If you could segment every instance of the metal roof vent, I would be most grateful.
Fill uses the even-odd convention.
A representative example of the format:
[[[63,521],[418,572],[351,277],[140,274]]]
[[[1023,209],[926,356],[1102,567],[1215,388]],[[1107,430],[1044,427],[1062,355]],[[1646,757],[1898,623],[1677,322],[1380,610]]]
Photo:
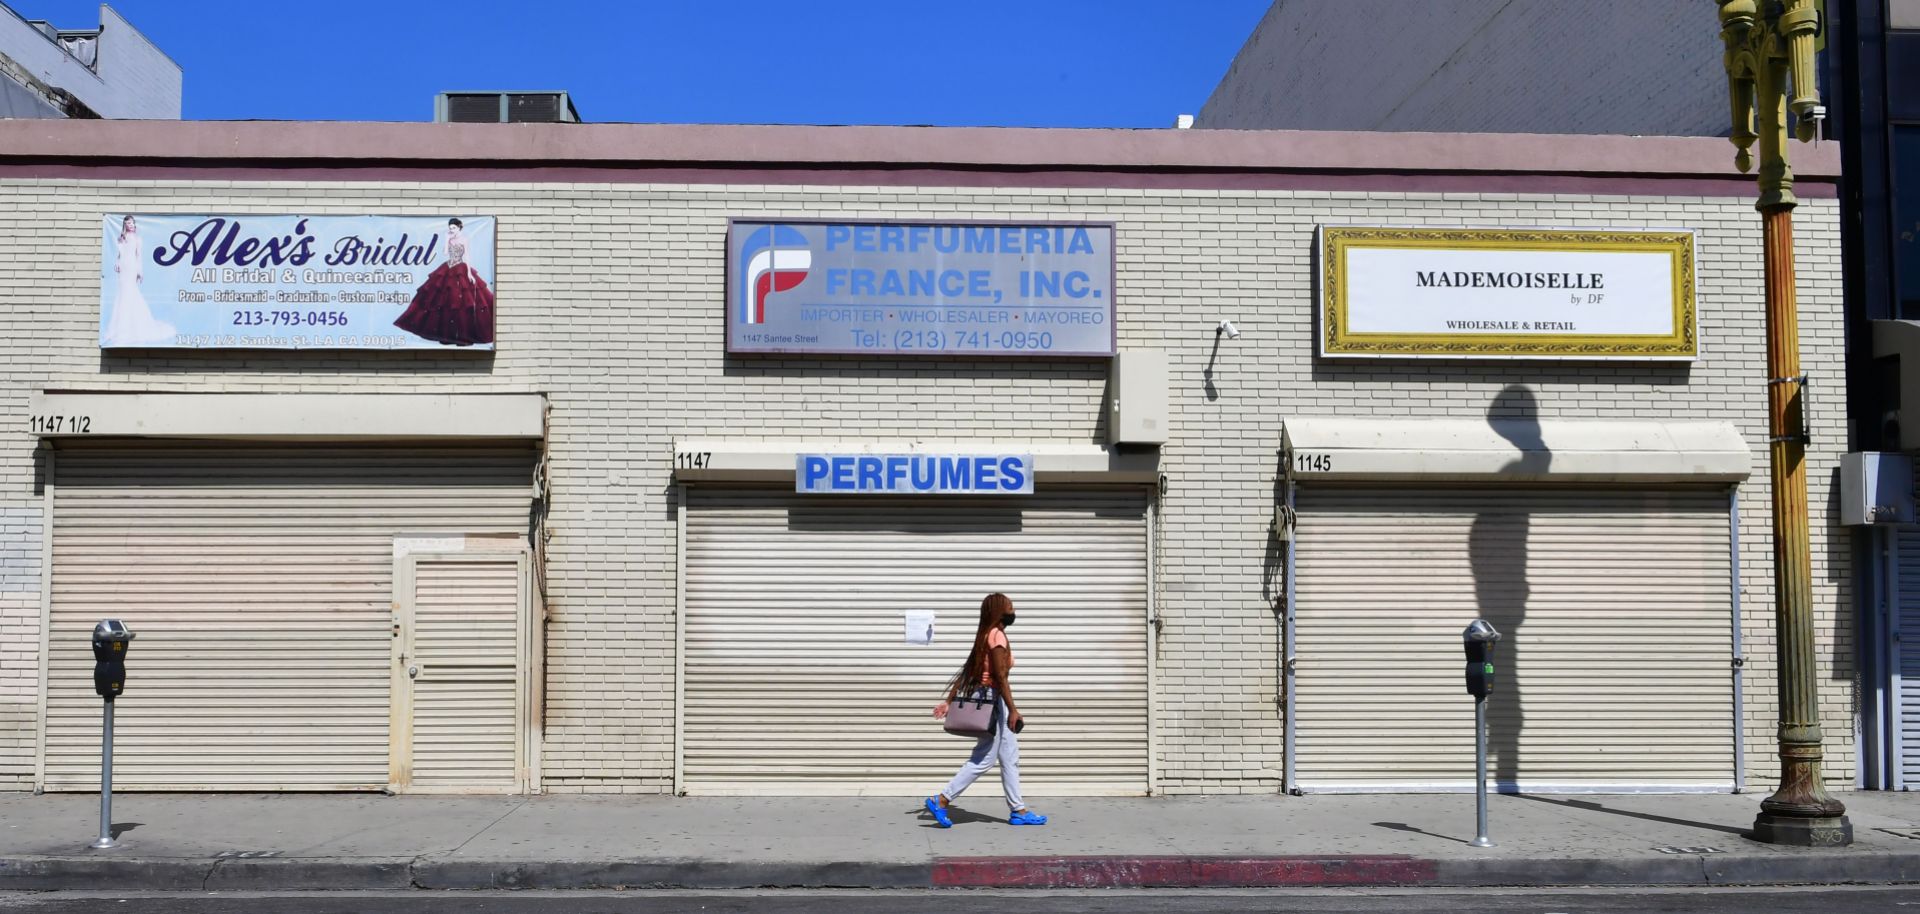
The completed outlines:
[[[579,118],[567,92],[559,91],[489,92],[447,92],[436,95],[434,122],[473,123],[578,123]]]

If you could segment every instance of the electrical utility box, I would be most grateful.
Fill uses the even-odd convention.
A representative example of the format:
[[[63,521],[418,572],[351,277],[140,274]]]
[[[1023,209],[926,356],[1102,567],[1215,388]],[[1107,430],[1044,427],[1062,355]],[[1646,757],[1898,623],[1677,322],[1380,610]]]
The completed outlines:
[[[1159,350],[1122,350],[1113,357],[1110,370],[1109,391],[1108,438],[1112,444],[1158,445],[1167,442],[1169,390],[1168,354]]]
[[[1904,454],[1873,452],[1855,452],[1842,455],[1840,475],[1841,523],[1850,526],[1914,524],[1915,520],[1914,473],[1912,459]]]

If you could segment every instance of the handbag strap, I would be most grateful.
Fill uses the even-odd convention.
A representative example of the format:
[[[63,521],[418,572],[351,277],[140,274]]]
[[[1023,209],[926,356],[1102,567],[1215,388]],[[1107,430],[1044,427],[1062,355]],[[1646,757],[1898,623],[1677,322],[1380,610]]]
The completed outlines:
[[[955,701],[982,704],[990,704],[996,700],[996,694],[992,688],[983,686],[977,686],[956,697]]]

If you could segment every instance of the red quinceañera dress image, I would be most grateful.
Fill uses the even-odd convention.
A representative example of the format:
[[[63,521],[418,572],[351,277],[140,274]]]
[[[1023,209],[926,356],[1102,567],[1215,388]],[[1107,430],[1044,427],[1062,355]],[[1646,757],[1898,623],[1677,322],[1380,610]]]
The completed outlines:
[[[459,228],[453,227],[447,233],[447,261],[433,271],[415,293],[408,307],[394,322],[395,326],[422,338],[449,345],[461,346],[494,343],[495,299],[485,280],[466,262],[467,242]]]

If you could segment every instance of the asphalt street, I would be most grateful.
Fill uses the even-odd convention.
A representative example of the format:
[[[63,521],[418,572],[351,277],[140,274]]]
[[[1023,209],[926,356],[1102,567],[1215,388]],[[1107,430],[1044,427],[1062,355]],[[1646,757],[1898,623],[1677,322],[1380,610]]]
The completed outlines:
[[[1604,914],[1753,914],[1920,914],[1920,886],[1908,887],[1653,890],[1647,889],[1539,891],[1505,890],[1353,890],[1336,892],[1285,890],[1193,892],[1145,891],[914,891],[554,892],[421,892],[281,894],[230,893],[94,893],[0,894],[0,911],[33,914],[440,914],[747,914],[977,914],[981,911],[1017,911],[1023,914],[1118,914],[1122,912],[1167,912],[1171,914]]]

